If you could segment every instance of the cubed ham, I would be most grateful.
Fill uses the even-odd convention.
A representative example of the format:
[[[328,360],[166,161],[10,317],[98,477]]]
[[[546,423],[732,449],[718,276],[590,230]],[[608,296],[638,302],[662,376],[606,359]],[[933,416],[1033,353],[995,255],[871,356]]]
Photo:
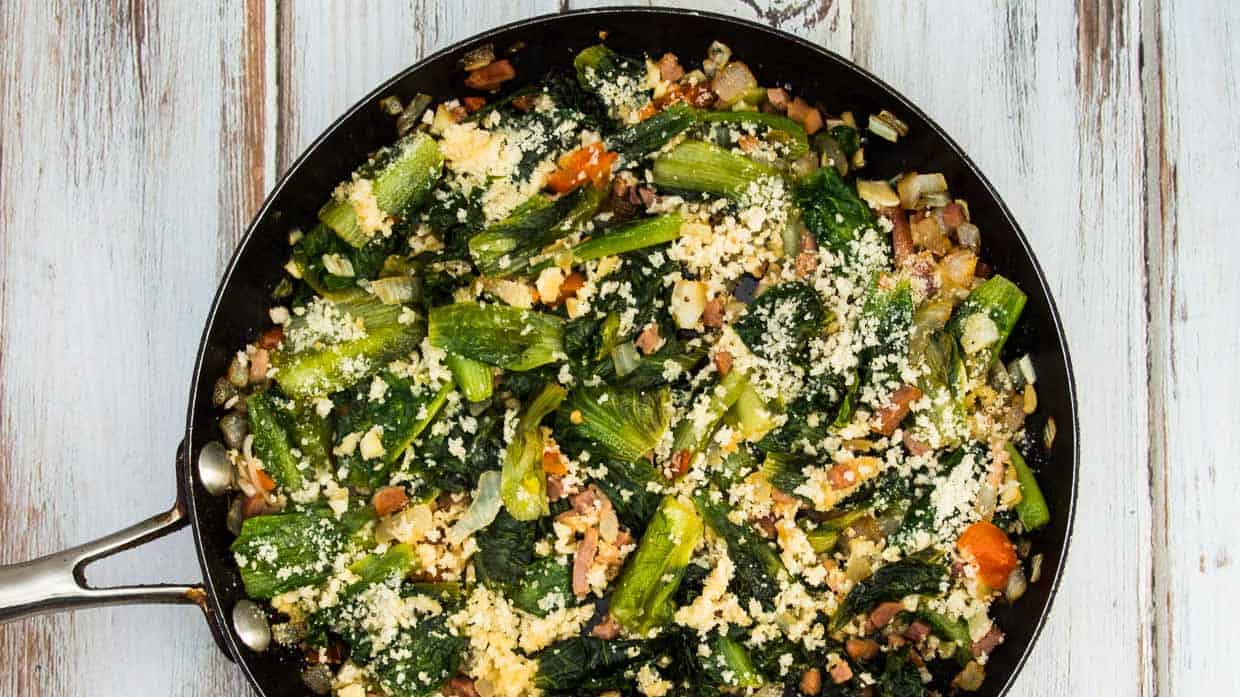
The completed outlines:
[[[671,82],[675,82],[684,76],[685,72],[676,55],[671,53],[664,53],[661,57],[657,64],[660,72],[660,79]]]
[[[598,529],[593,527],[586,530],[582,539],[578,544],[574,559],[572,574],[572,588],[575,595],[580,598],[585,597],[590,591],[589,573],[592,566],[598,549],[599,533]]]
[[[782,88],[767,88],[767,101],[774,109],[780,112],[785,112],[789,106],[790,96],[788,92]]]
[[[885,436],[891,436],[910,411],[913,403],[920,399],[923,395],[922,391],[913,385],[903,385],[892,393],[890,400],[885,406],[878,410],[875,419],[874,430]]]
[[[466,85],[476,90],[487,91],[496,89],[505,82],[515,77],[515,70],[510,61],[504,59],[491,63],[486,66],[470,72],[465,81]]]
[[[852,679],[853,675],[852,669],[846,661],[842,660],[837,660],[827,667],[832,680],[836,684],[841,684],[847,682]]]
[[[897,614],[903,610],[903,605],[898,602],[885,602],[876,606],[868,615],[868,624],[871,629],[878,629],[887,625]]]
[[[378,489],[372,497],[372,503],[378,515],[383,516],[399,511],[408,505],[410,499],[402,486],[389,486]]]
[[[643,330],[638,337],[635,342],[636,347],[644,354],[648,355],[655,352],[662,344],[662,340],[659,333],[659,329],[657,323],[649,323]]]
[[[942,208],[942,221],[945,227],[950,231],[954,231],[962,224],[966,222],[965,212],[962,205],[953,201]]]
[[[970,648],[971,652],[975,657],[981,655],[988,654],[1004,641],[1004,632],[996,625],[992,625],[991,629],[980,639],[972,644]]]
[[[919,620],[914,620],[904,632],[904,637],[914,643],[918,643],[924,640],[930,634],[930,627],[925,623]]]
[[[909,224],[907,216],[904,211],[897,207],[888,207],[878,210],[879,214],[892,224],[892,239],[894,260],[897,267],[902,266],[907,258],[911,257],[914,252],[914,247]]]
[[[614,639],[619,635],[620,627],[617,621],[611,615],[607,615],[604,619],[593,627],[591,631],[591,636],[605,640],[610,640]]]

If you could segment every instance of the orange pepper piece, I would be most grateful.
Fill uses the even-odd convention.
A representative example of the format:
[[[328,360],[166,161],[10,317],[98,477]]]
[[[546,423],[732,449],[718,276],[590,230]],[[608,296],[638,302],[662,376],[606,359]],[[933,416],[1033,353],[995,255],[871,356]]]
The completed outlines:
[[[611,169],[618,156],[617,153],[606,151],[602,142],[596,142],[566,154],[558,160],[558,169],[548,176],[547,184],[554,192],[562,194],[568,192],[589,181],[599,189],[604,189],[611,177]]]
[[[964,530],[957,541],[957,548],[974,565],[978,578],[989,587],[993,589],[1001,589],[1005,587],[1010,575],[1018,563],[1014,546],[1003,531],[988,521],[977,521]]]

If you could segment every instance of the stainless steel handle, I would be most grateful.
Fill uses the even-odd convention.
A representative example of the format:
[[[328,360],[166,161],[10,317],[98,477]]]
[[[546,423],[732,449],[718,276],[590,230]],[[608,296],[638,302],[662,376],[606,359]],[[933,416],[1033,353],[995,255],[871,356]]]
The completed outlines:
[[[92,562],[143,544],[185,527],[189,523],[179,503],[171,509],[100,539],[33,560],[0,567],[0,624],[38,615],[44,613],[90,607],[127,604],[196,604],[209,614],[202,585],[141,585],[95,589],[87,584],[84,568]]]

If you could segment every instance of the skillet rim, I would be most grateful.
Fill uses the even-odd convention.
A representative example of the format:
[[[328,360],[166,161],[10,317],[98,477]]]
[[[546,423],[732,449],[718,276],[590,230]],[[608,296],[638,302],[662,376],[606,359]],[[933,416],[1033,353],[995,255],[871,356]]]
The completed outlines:
[[[403,68],[358,99],[315,138],[280,177],[249,222],[221,276],[203,328],[194,365],[183,442],[187,448],[194,444],[195,407],[203,387],[203,371],[210,335],[221,314],[223,297],[252,241],[259,222],[265,218],[309,158],[352,117],[410,75],[420,71],[438,59],[505,32],[554,23],[566,17],[633,15],[669,16],[679,18],[700,18],[756,31],[776,41],[797,44],[844,69],[854,71],[895,104],[923,120],[990,195],[1032,269],[1041,295],[1045,297],[1068,386],[1066,407],[1070,415],[1072,439],[1069,504],[1063,538],[1056,547],[1059,560],[1048,593],[1029,638],[996,695],[1002,697],[1010,691],[1038,643],[1062,583],[1074,529],[1079,486],[1080,435],[1075,376],[1061,316],[1045,274],[1025,234],[996,188],[966,152],[937,122],[895,88],[852,60],[809,40],[756,21],[703,10],[646,6],[611,6],[547,13],[510,22],[463,38]],[[210,608],[207,618],[218,641],[227,648],[227,657],[236,663],[257,695],[266,695],[250,663],[261,656],[239,646],[238,640],[227,619],[232,613],[221,606],[216,569],[221,559],[207,559],[199,519],[198,492],[195,486],[192,453],[178,459],[178,498],[184,500],[203,577],[203,585]]]

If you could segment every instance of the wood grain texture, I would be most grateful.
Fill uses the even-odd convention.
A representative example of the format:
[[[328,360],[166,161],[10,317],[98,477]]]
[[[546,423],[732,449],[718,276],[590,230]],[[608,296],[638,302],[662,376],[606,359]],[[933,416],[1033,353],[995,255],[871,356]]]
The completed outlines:
[[[0,8],[0,65],[4,65],[0,106],[0,237],[3,277],[0,384],[6,385],[0,421],[0,493],[0,562],[8,563],[63,548],[135,522],[169,505],[174,496],[173,466],[194,352],[218,273],[222,234],[235,240],[240,198],[222,192],[260,189],[233,170],[232,139],[221,122],[225,80],[240,73],[240,63],[225,55],[238,41],[224,38],[223,27],[240,28],[235,15],[203,4],[5,3]],[[193,608],[142,607],[62,615],[0,628],[0,653],[11,667],[0,675],[0,695],[57,695],[242,694],[243,682],[212,646],[208,633]],[[89,576],[96,583],[199,579],[191,541],[184,533],[143,551],[111,560]]]
[[[1145,5],[1147,184],[1150,204],[1145,227],[1150,274],[1149,305],[1151,469],[1154,481],[1154,599],[1157,619],[1155,636],[1158,695],[1240,694],[1240,674],[1235,667],[1232,630],[1240,609],[1234,590],[1240,586],[1240,533],[1236,524],[1240,476],[1233,459],[1240,445],[1232,407],[1240,397],[1240,372],[1234,358],[1240,350],[1240,331],[1236,324],[1240,279],[1236,273],[1240,252],[1232,238],[1225,184],[1240,167],[1240,99],[1234,78],[1240,59],[1235,33],[1240,27],[1240,8],[1233,4],[1211,8],[1157,1]]]
[[[1074,541],[1057,607],[1013,696],[1240,694],[1240,679],[1229,660],[1240,539],[1234,505],[1240,478],[1227,456],[1240,449],[1230,405],[1240,398],[1235,315],[1240,291],[1223,187],[1240,163],[1240,92],[1235,85],[1240,14],[1232,3],[1116,0],[993,3],[833,0],[681,0],[670,4],[720,11],[772,24],[851,57],[918,103],[973,155],[1022,223],[1060,301],[1077,372],[1083,434],[1081,488]],[[194,350],[216,278],[246,224],[280,174],[335,117],[376,84],[433,50],[492,26],[539,13],[605,4],[580,0],[293,2],[289,0],[225,0],[215,5],[138,0],[100,4],[0,2],[0,267],[0,564],[29,558],[130,523],[165,506],[174,494],[170,469]],[[0,627],[0,655],[21,668],[0,675],[0,695],[242,695],[246,689],[189,608],[127,608],[84,612]],[[91,577],[99,582],[190,580],[198,576],[189,540],[183,535],[108,563]]]

